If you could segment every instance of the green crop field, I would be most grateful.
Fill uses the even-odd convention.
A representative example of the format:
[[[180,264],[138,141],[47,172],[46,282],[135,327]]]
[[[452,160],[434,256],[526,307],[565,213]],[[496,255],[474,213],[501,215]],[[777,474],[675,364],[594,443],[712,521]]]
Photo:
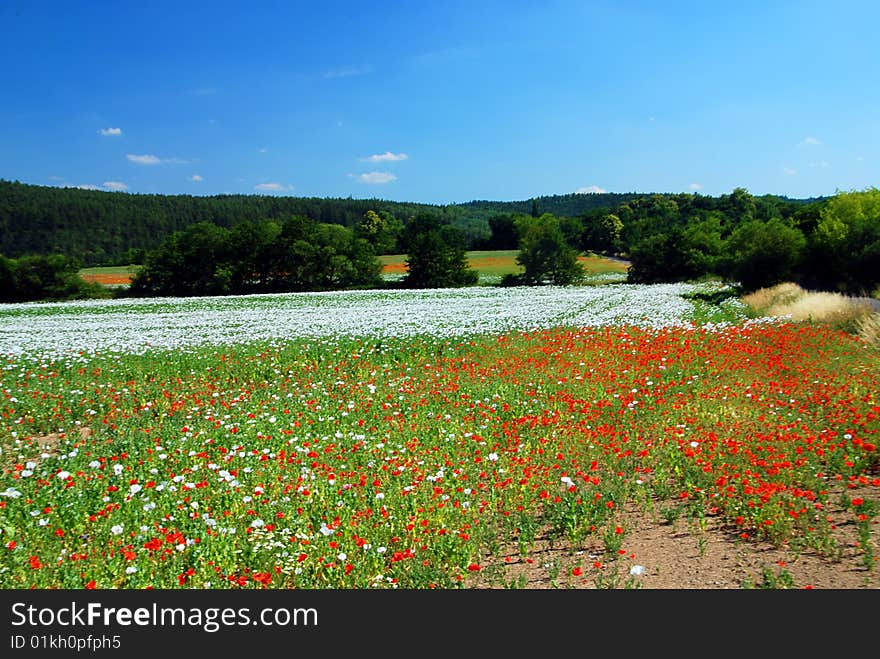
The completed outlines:
[[[0,417],[0,588],[96,588],[405,588],[526,587],[522,570],[533,563],[549,584],[588,588],[639,587],[657,577],[655,553],[639,550],[635,513],[666,537],[691,528],[695,552],[718,538],[731,538],[758,560],[772,547],[788,547],[804,557],[789,567],[769,566],[772,583],[820,587],[851,575],[863,587],[877,587],[875,541],[880,481],[877,353],[853,336],[824,327],[748,317],[744,306],[717,284],[607,285],[598,286],[488,287],[425,291],[397,290],[3,305],[0,309],[0,388],[5,392]],[[820,574],[809,571],[808,555],[833,566]]]

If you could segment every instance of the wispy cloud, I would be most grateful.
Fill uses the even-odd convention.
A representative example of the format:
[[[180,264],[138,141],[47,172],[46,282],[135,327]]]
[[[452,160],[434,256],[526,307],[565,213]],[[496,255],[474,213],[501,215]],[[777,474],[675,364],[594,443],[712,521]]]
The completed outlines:
[[[576,189],[576,194],[596,194],[605,193],[608,191],[600,186],[594,185],[583,187]]]
[[[103,187],[109,190],[114,191],[123,191],[128,189],[128,187],[125,183],[117,181],[107,181],[103,183]]]
[[[195,174],[191,176],[190,175],[189,180],[195,182],[201,182],[204,180],[202,176],[197,174]]]
[[[284,185],[280,183],[274,182],[270,182],[266,183],[261,183],[254,186],[254,189],[258,191],[269,192],[281,192],[293,190],[294,185]]]
[[[147,154],[143,155],[127,154],[126,159],[133,163],[144,165],[155,165],[159,164],[163,161],[157,157],[153,155]]]
[[[783,169],[782,170],[784,174],[789,176],[793,176],[797,174],[797,170],[789,167],[783,167]]]
[[[346,67],[328,70],[323,73],[323,77],[329,79],[365,75],[375,72],[372,66],[362,66],[360,67]]]
[[[397,154],[387,151],[382,154],[375,154],[361,159],[362,161],[373,162],[390,162],[407,160],[409,156],[405,153],[397,153]]]
[[[800,143],[801,146],[812,146],[821,145],[822,143],[820,140],[812,136],[806,136]]]
[[[368,173],[362,173],[358,175],[348,175],[352,176],[361,183],[374,184],[386,184],[398,179],[393,173],[373,171]]]
[[[163,159],[151,154],[138,155],[134,154],[127,154],[126,159],[133,163],[143,165],[174,164],[189,164],[191,161],[177,158],[169,158]]]
[[[121,128],[117,127],[109,127],[107,128],[102,128],[97,131],[100,135],[107,136],[121,136],[122,132]]]
[[[689,184],[688,188],[695,191],[703,189],[703,185],[697,182],[693,182]]]

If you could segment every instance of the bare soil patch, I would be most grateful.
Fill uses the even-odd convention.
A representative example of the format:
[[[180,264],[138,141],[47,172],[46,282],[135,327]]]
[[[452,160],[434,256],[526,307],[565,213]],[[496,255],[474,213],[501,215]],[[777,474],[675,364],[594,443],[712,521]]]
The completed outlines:
[[[471,575],[470,588],[562,589],[738,589],[751,588],[880,589],[880,565],[877,559],[880,542],[880,524],[875,518],[870,527],[870,544],[874,560],[866,560],[851,512],[841,510],[826,512],[833,520],[833,556],[823,555],[814,549],[775,545],[739,537],[739,530],[724,525],[719,517],[704,517],[704,528],[683,517],[669,523],[648,511],[630,506],[619,520],[627,530],[618,554],[608,556],[600,538],[591,537],[583,545],[575,546],[564,540],[549,541],[546,535],[536,541],[525,557],[521,555],[516,543],[508,543],[497,556],[485,556],[482,570]],[[864,492],[875,497],[877,492]]]

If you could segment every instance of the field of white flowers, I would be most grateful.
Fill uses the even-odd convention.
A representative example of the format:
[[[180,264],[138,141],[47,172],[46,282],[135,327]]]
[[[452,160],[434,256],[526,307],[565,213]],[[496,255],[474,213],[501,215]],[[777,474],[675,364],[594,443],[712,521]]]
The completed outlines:
[[[708,314],[707,321],[729,322],[745,315],[732,297],[725,306],[715,307],[683,297],[703,290],[707,285],[677,283],[654,285],[611,284],[580,287],[479,287],[452,289],[377,291],[355,291],[219,297],[103,300],[76,302],[11,304],[0,307],[0,354],[12,356],[23,354],[61,355],[116,352],[141,353],[152,348],[231,344],[291,338],[350,337],[457,336],[532,330],[557,326],[602,326],[627,324],[648,327],[691,325],[696,316]]]

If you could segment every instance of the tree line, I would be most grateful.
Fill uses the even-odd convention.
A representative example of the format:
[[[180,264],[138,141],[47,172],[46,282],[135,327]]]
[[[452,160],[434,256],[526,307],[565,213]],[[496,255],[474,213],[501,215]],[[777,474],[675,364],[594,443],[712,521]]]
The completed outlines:
[[[142,266],[127,295],[200,295],[372,288],[395,285],[413,288],[461,286],[477,284],[477,274],[466,265],[468,249],[519,249],[520,274],[505,277],[501,285],[577,284],[584,273],[576,257],[586,251],[629,259],[628,281],[635,283],[666,282],[716,277],[739,283],[745,291],[788,280],[816,289],[868,294],[880,284],[880,192],[875,188],[839,193],[829,198],[799,201],[775,196],[756,197],[739,187],[727,195],[671,194],[629,197],[612,207],[597,207],[576,216],[555,216],[533,203],[529,213],[493,211],[484,218],[486,227],[479,239],[451,214],[428,207],[400,216],[376,204],[349,225],[319,221],[305,213],[220,224],[207,221],[196,222],[163,237],[153,249],[143,251]],[[99,295],[98,289],[76,281],[75,268],[80,262],[62,253],[1,259],[0,268],[5,301]],[[382,281],[379,254],[406,253],[407,275],[395,284]]]
[[[200,222],[208,222],[228,229],[239,223],[266,220],[282,221],[297,214],[320,223],[338,224],[351,228],[360,223],[367,211],[392,215],[404,222],[420,213],[433,213],[459,230],[468,250],[510,249],[515,247],[515,240],[498,232],[492,225],[499,217],[509,219],[522,215],[540,216],[544,214],[572,218],[610,210],[629,202],[653,196],[642,193],[601,193],[542,196],[520,201],[476,201],[446,205],[420,204],[375,199],[321,198],[263,195],[223,195],[207,196],[140,194],[33,185],[0,179],[0,253],[12,258],[35,254],[59,253],[79,260],[84,266],[141,264],[146,253],[155,248],[168,236]],[[675,195],[664,195],[660,198],[678,199]]]

